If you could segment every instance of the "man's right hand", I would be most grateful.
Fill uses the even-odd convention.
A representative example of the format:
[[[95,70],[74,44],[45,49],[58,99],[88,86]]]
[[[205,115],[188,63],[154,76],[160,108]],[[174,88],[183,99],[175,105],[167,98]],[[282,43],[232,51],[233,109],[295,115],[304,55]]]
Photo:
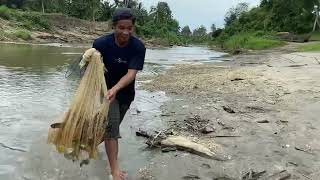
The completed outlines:
[[[110,102],[111,104],[113,102],[115,98],[118,91],[116,87],[116,86],[107,91],[106,96],[106,97]]]

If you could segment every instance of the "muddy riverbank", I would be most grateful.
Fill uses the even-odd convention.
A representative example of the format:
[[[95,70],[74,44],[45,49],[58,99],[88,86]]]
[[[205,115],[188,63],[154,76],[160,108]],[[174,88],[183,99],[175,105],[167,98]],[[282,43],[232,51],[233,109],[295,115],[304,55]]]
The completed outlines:
[[[148,90],[154,91],[163,90],[172,98],[162,108],[162,118],[176,135],[183,135],[210,148],[214,151],[228,155],[231,159],[223,162],[212,160],[181,152],[171,152],[146,167],[150,177],[158,179],[245,179],[248,172],[261,172],[261,177],[268,177],[282,171],[293,179],[318,179],[320,143],[316,140],[320,138],[319,122],[318,118],[320,114],[320,75],[319,71],[320,63],[318,58],[320,53],[294,53],[296,44],[291,44],[285,47],[275,50],[261,51],[232,57],[227,61],[212,64],[192,65],[179,65],[169,70],[164,74],[154,77],[142,87]],[[211,133],[205,132],[205,128],[211,131]]]
[[[222,54],[199,47],[184,48],[176,47],[165,50],[148,50],[146,68],[139,76],[137,98],[126,116],[121,129],[122,137],[120,147],[120,164],[135,179],[211,179],[250,179],[249,175],[266,177],[285,170],[281,175],[285,176],[289,174],[291,179],[318,179],[319,165],[320,136],[318,119],[319,115],[320,93],[319,53],[295,53],[296,43],[290,45],[276,50],[260,51],[242,55],[219,58]],[[76,48],[2,44],[2,52],[3,56],[0,60],[0,95],[1,99],[0,108],[0,152],[0,179],[89,179],[96,180],[108,178],[108,168],[103,146],[99,150],[99,158],[81,169],[78,164],[66,160],[45,142],[48,127],[65,110],[78,82],[77,77],[65,78],[66,68],[83,53],[84,48]],[[175,151],[164,153],[159,149],[149,149],[145,143],[145,139],[134,135],[140,129],[152,132],[170,129],[174,135],[182,135],[195,142],[207,147],[219,155],[227,157],[224,161],[209,159],[181,151]],[[217,60],[221,62],[211,63]]]

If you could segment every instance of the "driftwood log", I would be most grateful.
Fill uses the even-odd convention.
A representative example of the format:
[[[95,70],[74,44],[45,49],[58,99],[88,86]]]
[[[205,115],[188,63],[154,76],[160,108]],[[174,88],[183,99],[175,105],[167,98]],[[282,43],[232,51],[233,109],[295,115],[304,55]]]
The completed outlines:
[[[136,136],[144,137],[148,139],[146,143],[149,147],[156,148],[161,148],[162,152],[168,152],[177,150],[190,152],[191,153],[204,157],[220,161],[224,161],[228,159],[226,156],[217,153],[212,151],[208,148],[200,144],[191,141],[185,137],[181,136],[174,136],[172,131],[164,131],[156,132],[153,134],[147,132],[142,130],[140,130],[136,132]]]
[[[161,141],[161,147],[174,147],[180,150],[186,151],[203,157],[214,159],[220,161],[224,161],[228,159],[222,155],[219,155],[212,151],[206,147],[202,145],[191,141],[184,137],[180,136],[170,136],[165,139]]]

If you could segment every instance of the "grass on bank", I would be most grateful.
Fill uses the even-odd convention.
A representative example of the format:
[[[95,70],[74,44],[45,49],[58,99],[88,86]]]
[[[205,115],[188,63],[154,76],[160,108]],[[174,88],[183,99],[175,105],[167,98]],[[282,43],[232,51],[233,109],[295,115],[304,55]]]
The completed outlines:
[[[320,41],[320,32],[313,32],[312,31],[311,36],[309,40],[310,41]]]
[[[15,39],[29,40],[32,39],[30,32],[25,30],[18,29],[16,30],[10,30],[8,31],[0,30],[0,39],[1,41],[10,39],[16,40]]]
[[[312,51],[320,51],[320,42],[317,43],[309,44],[304,45],[300,47],[299,46],[299,51],[305,52]]]
[[[260,50],[273,48],[285,45],[286,43],[282,41],[268,38],[269,37],[259,36],[259,37],[252,34],[238,34],[240,35],[235,35],[226,40],[223,44],[223,48],[233,53],[237,51],[245,49],[246,50]]]
[[[17,30],[13,32],[13,35],[18,38],[25,40],[30,40],[31,38],[31,34],[29,32],[22,30]]]
[[[9,8],[3,5],[1,6],[0,7],[0,18],[14,22],[15,24],[21,28],[27,29],[30,30],[49,30],[50,28],[50,24],[45,16],[42,16],[42,14],[38,12],[23,11],[12,9]]]

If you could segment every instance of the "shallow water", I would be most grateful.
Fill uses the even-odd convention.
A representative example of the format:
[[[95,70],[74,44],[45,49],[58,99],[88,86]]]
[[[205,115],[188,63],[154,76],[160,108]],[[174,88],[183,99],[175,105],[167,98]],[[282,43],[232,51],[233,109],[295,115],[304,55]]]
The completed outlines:
[[[93,161],[87,166],[79,169],[79,164],[68,161],[54,151],[54,148],[46,144],[46,137],[48,128],[67,108],[79,80],[76,75],[65,78],[66,70],[70,63],[79,58],[84,49],[78,48],[25,45],[5,44],[0,44],[0,164],[0,179],[101,179],[108,177],[104,147],[100,145],[100,156],[98,160]],[[121,132],[123,138],[120,142],[120,163],[122,167],[134,176],[140,168],[157,156],[159,156],[158,152],[146,150],[145,139],[135,136],[135,131],[140,128],[149,131],[164,129],[166,124],[162,122],[160,106],[168,99],[163,92],[156,92],[152,93],[138,89],[136,98],[125,118]],[[169,49],[155,50],[147,50],[145,68],[142,75],[155,74],[174,64],[207,62],[214,61],[223,54],[199,47],[174,47]]]

